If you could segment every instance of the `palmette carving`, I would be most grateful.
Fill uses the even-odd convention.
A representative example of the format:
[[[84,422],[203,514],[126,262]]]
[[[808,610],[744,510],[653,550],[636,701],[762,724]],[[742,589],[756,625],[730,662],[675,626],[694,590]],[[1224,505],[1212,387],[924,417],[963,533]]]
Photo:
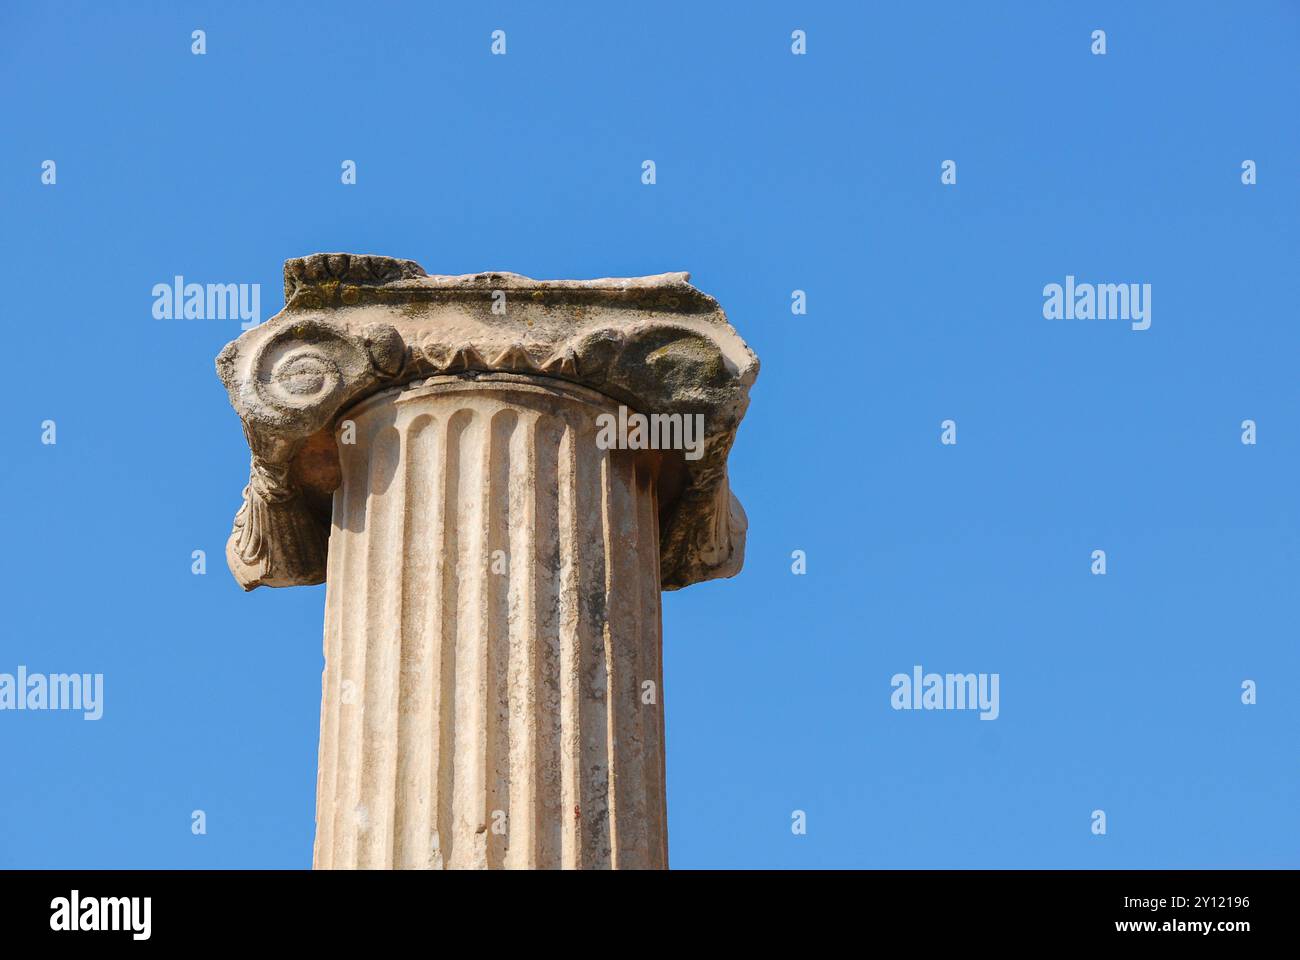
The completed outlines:
[[[285,263],[286,309],[228,345],[217,358],[217,370],[239,415],[254,458],[227,550],[228,563],[243,588],[319,583],[324,580],[329,528],[329,497],[339,482],[332,430],[347,408],[377,391],[430,376],[511,373],[553,377],[594,389],[641,413],[703,414],[705,433],[701,458],[681,461],[674,487],[661,490],[660,563],[664,590],[737,573],[743,561],[746,516],[729,487],[726,460],[758,369],[758,360],[730,326],[715,301],[690,285],[688,274],[586,281],[540,281],[505,273],[431,278],[413,261],[373,256],[319,254]]]
[[[302,491],[288,480],[288,465],[268,463],[254,456],[250,469],[250,480],[243,492],[244,501],[236,515],[227,548],[228,563],[237,580],[248,590],[257,585],[282,586],[313,584],[323,582],[329,532],[309,508]]]

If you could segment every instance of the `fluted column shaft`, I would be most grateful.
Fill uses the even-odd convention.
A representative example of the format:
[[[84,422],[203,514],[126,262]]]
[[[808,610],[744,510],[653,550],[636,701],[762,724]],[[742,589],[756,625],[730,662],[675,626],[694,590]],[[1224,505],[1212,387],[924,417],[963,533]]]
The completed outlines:
[[[663,738],[657,453],[599,449],[596,416],[618,406],[594,391],[549,378],[503,375],[446,376],[375,395],[343,414],[338,435],[342,483],[335,495],[329,545],[315,863],[317,868],[536,867],[666,867],[667,861]]]

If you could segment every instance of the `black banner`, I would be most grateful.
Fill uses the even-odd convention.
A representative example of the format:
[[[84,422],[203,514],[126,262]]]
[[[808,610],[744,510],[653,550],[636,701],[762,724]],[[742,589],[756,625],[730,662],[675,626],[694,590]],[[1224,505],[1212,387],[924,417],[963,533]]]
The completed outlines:
[[[0,871],[0,915],[7,944],[65,941],[91,950],[101,944],[161,943],[173,946],[367,944],[379,937],[415,937],[437,928],[437,943],[449,944],[472,932],[488,933],[487,947],[517,937],[541,949],[612,936],[650,946],[723,934],[744,940],[783,931],[805,936],[814,925],[819,936],[840,929],[856,938],[913,941],[918,949],[948,942],[970,945],[1136,941],[1178,949],[1198,943],[1229,950],[1260,935],[1278,937],[1287,929],[1282,917],[1294,886],[1294,873],[1283,871],[903,871],[588,873],[453,873],[214,871]]]

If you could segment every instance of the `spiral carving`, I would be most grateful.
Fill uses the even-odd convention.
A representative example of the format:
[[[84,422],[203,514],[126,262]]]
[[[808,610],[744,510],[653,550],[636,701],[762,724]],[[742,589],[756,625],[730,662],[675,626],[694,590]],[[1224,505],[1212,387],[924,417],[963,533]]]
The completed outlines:
[[[244,587],[318,582],[324,575],[329,495],[338,482],[331,430],[342,411],[375,392],[426,377],[500,372],[551,377],[574,382],[645,413],[697,413],[706,417],[703,456],[683,463],[665,508],[660,547],[662,585],[665,590],[736,572],[743,556],[745,517],[730,492],[725,462],[758,368],[758,360],[730,326],[715,300],[691,286],[687,273],[582,281],[537,281],[504,272],[458,277],[428,276],[417,263],[390,258],[331,253],[290,260],[285,265],[286,309],[221,350],[217,370],[241,419],[255,461],[232,539],[231,566]]]

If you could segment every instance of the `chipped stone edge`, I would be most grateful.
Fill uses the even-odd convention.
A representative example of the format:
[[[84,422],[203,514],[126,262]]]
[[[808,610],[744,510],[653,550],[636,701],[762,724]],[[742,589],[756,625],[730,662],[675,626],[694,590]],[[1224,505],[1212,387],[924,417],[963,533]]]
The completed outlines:
[[[508,272],[431,277],[414,261],[378,256],[318,254],[285,261],[286,306],[280,313],[226,345],[216,359],[217,371],[241,420],[251,453],[250,476],[227,546],[227,563],[242,588],[317,584],[325,580],[330,518],[311,502],[332,491],[330,476],[305,478],[305,446],[333,428],[341,412],[374,393],[433,375],[503,372],[553,377],[589,387],[642,412],[704,413],[706,434],[703,458],[685,462],[686,484],[661,530],[661,584],[665,591],[738,573],[743,563],[747,518],[728,481],[727,458],[759,368],[758,359],[730,325],[716,301],[691,285],[686,272],[634,278],[539,281]],[[523,324],[486,319],[495,290],[502,290],[527,309],[572,313],[571,331],[559,338],[537,341]],[[440,305],[459,310],[456,335],[448,337],[437,322]]]

